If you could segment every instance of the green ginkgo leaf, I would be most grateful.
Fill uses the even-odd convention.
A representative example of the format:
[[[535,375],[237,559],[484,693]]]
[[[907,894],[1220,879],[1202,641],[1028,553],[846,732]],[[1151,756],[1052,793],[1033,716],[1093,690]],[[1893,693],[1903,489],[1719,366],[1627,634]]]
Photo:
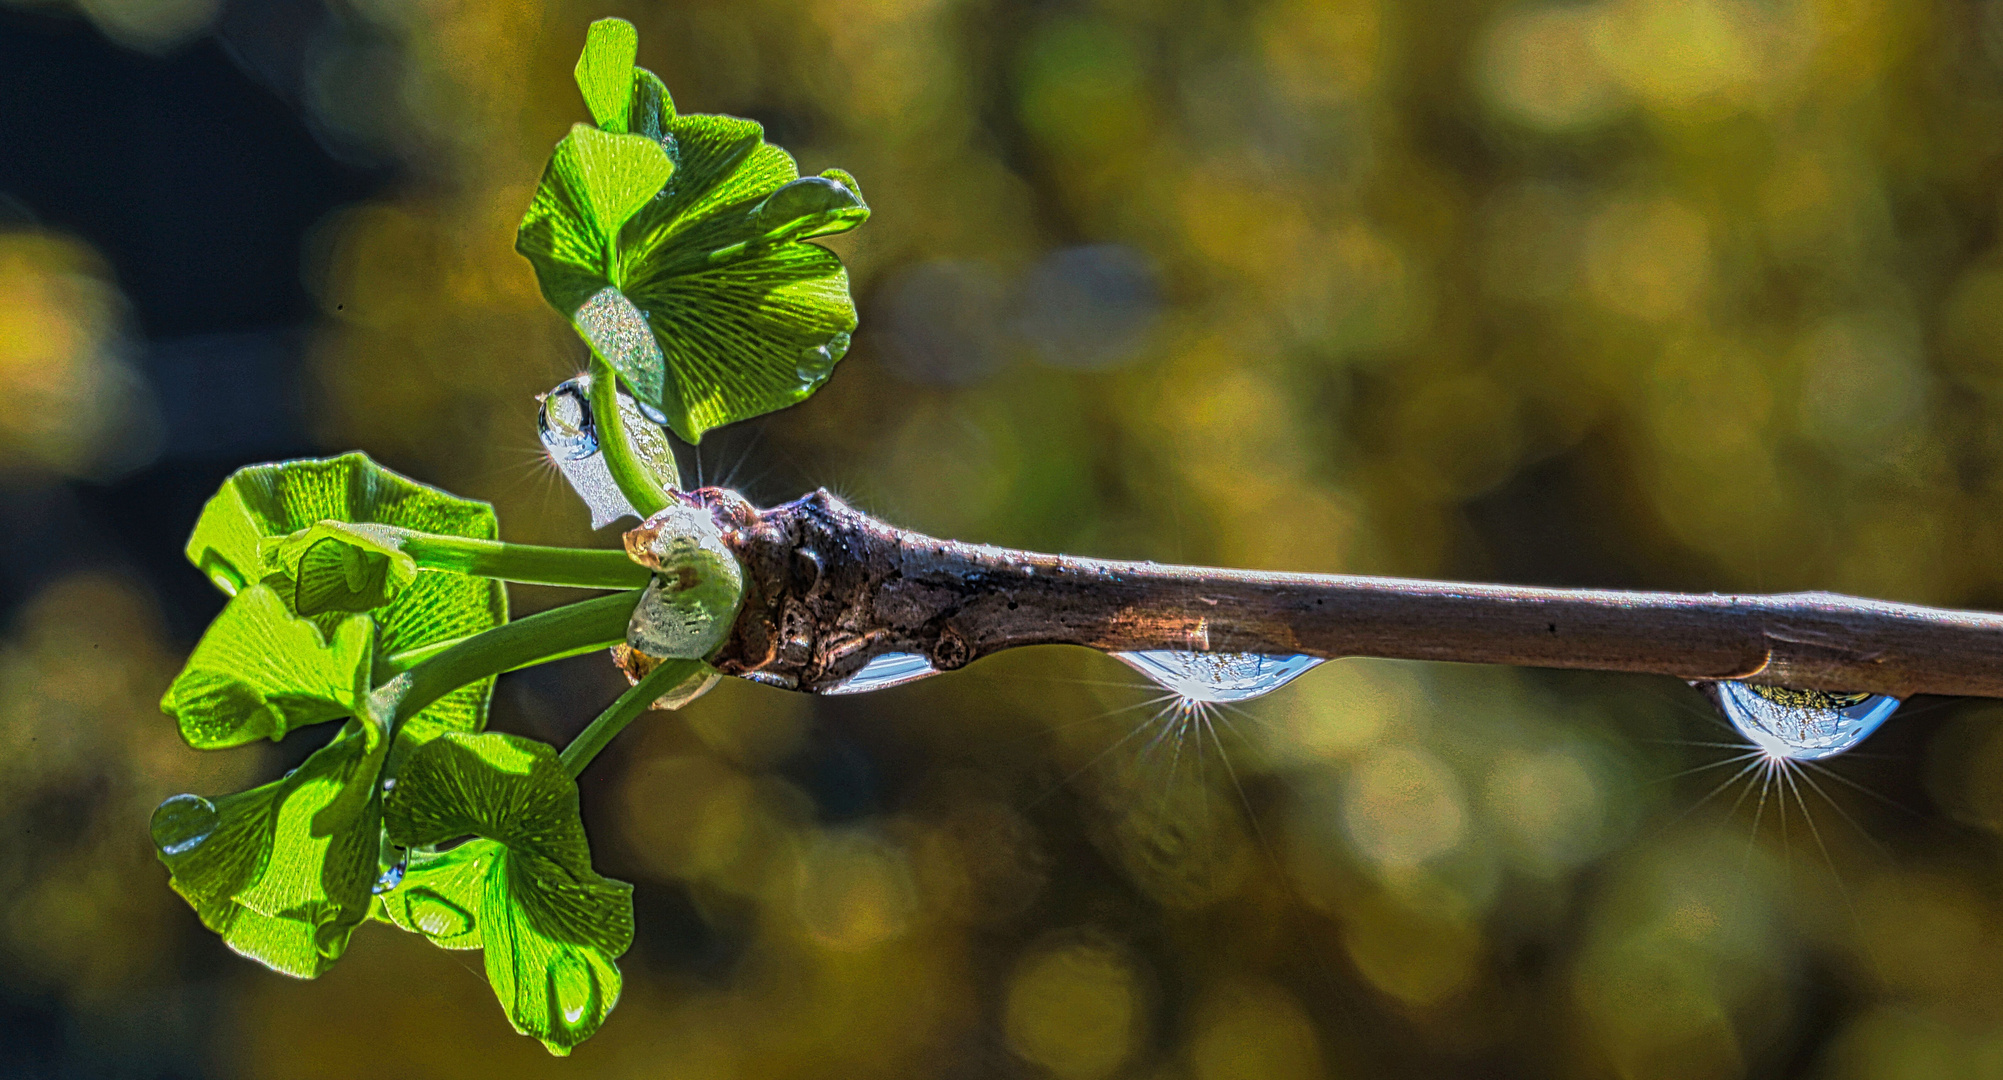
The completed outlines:
[[[353,615],[343,618],[326,637],[313,622],[293,614],[274,589],[259,583],[238,592],[209,627],[161,701],[162,709],[177,720],[184,739],[197,750],[237,746],[261,738],[279,739],[298,727],[352,716],[370,689],[374,630],[369,618]]]
[[[658,140],[673,163],[672,176],[614,232],[605,232],[603,213],[576,195],[561,143],[518,234],[517,249],[532,261],[545,296],[627,383],[639,402],[690,443],[712,428],[786,407],[812,394],[845,352],[857,321],[845,271],[835,254],[803,240],[851,229],[870,213],[852,176],[836,170],[803,179],[786,151],[766,143],[757,123],[728,116],[678,116],[664,87],[646,70],[632,67],[630,82],[615,72],[630,30],[594,28],[579,67],[579,84],[605,132],[627,131]],[[627,86],[624,114],[615,105]]]
[[[615,241],[622,226],[648,201],[659,193],[675,171],[675,164],[663,143],[642,135],[612,133],[578,123],[555,148],[518,233],[517,248],[541,269],[547,267],[541,278],[545,295],[566,314],[573,314],[592,296],[606,288],[614,271]]]
[[[152,832],[158,856],[170,871],[172,887],[188,901],[204,924],[236,952],[283,973],[309,979],[323,973],[344,951],[353,929],[367,917],[377,873],[382,813],[379,780],[387,743],[376,720],[364,718],[349,726],[282,780],[214,801],[187,794],[167,800],[154,813]]]
[[[575,70],[576,81],[596,122],[607,132],[623,133],[628,131],[635,79],[634,61],[637,55],[637,33],[632,24],[622,19],[608,18],[591,23],[586,42]]]
[[[298,460],[247,467],[232,475],[205,507],[187,544],[187,557],[228,595],[260,581],[272,585],[290,606],[298,601],[298,580],[271,563],[290,537],[326,522],[388,526],[486,540],[499,538],[493,509],[486,503],[460,498],[382,468],[363,453],[351,453],[334,458]],[[376,652],[385,657],[490,630],[507,622],[507,595],[501,582],[459,573],[420,570],[403,587],[393,587],[398,570],[385,566],[384,603],[367,611],[377,628]],[[425,715],[451,730],[478,730],[484,725],[493,679],[484,679],[459,689],[427,707]],[[334,604],[326,613],[298,612],[328,623],[360,603],[362,589],[348,595],[344,604],[311,588],[308,594]]]
[[[268,545],[263,553],[268,572],[264,582],[289,600],[292,611],[308,616],[337,612],[363,613],[385,606],[417,578],[417,561],[403,550],[399,533],[389,526],[325,521]]]
[[[630,946],[632,934],[631,886],[599,876],[592,868],[575,785],[549,745],[510,735],[446,733],[418,747],[402,765],[386,806],[385,823],[391,842],[411,848],[473,837],[441,854],[413,856],[399,885],[379,898],[378,915],[447,949],[483,948],[488,981],[517,1031],[536,1037],[554,1054],[565,1054],[597,1030],[618,999],[622,984],[615,960]]]

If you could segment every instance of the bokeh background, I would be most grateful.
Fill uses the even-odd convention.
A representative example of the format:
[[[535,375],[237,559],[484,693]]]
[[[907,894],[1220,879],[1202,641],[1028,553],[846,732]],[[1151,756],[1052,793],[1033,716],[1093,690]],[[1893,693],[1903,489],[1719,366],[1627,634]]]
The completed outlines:
[[[587,4],[565,0],[4,0],[0,42],[0,1074],[41,1077],[1051,1077],[1063,1080],[1360,1077],[2003,1077],[2003,706],[1916,700],[1865,748],[1774,789],[1731,779],[1729,736],[1683,685],[1637,678],[1344,660],[1181,736],[1134,673],[1093,653],[1033,649],[878,695],[823,701],[733,682],[681,713],[646,716],[584,778],[597,864],[638,887],[624,999],[603,1032],[565,1062],[510,1032],[471,958],[371,925],[329,976],[299,983],[229,955],[170,891],[145,837],[149,808],[173,792],[225,793],[277,775],[323,735],[218,755],[187,751],[154,703],[220,599],[178,553],[200,504],[233,467],[357,447],[407,474],[495,503],[511,540],[609,544],[537,454],[533,395],[580,369],[583,348],[543,303],[511,236],[549,148],[583,111],[568,74],[590,18],[624,15],[683,109],[753,116],[807,168],[854,171],[877,215],[840,239],[864,320],[854,351],[810,404],[710,436],[685,470],[773,503],[822,484],[901,524],[966,539],[1101,556],[1557,584],[1771,591],[1813,588],[1952,606],[2003,607],[2003,3],[1956,0],[853,0]],[[500,681],[495,727],[561,741],[619,690],[608,660],[588,656]],[[558,602],[556,590],[517,589],[517,613]]]

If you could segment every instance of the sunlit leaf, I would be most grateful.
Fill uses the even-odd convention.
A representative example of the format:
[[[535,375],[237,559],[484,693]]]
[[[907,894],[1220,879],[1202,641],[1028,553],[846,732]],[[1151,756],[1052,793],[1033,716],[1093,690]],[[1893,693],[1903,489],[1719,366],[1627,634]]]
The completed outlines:
[[[352,931],[367,916],[377,869],[382,810],[378,782],[386,742],[373,720],[355,722],[285,778],[214,802],[187,795],[168,800],[154,814],[153,835],[158,855],[172,875],[172,885],[232,950],[287,974],[309,979],[325,971],[344,951]]]
[[[634,67],[624,122],[644,136],[658,136],[674,167],[663,188],[612,232],[596,205],[576,195],[560,145],[519,233],[516,247],[534,263],[544,294],[618,372],[646,407],[657,410],[676,433],[692,443],[712,428],[795,404],[815,391],[845,352],[857,321],[845,271],[833,253],[803,240],[851,229],[870,213],[852,176],[835,169],[803,180],[789,154],[764,142],[761,127],[752,121],[727,116],[680,115],[653,74]],[[578,76],[601,124],[620,117],[612,103],[625,83],[608,69],[624,52],[624,31],[594,32]],[[600,200],[617,209],[624,201]]]
[[[187,546],[187,557],[228,594],[272,575],[266,552],[282,551],[285,539],[326,522],[385,525],[476,539],[498,539],[497,521],[489,504],[460,498],[386,470],[359,452],[328,459],[307,459],[251,466],[233,474],[204,508]],[[506,587],[496,581],[460,573],[419,570],[404,588],[390,590],[387,602],[368,611],[377,626],[377,654],[386,656],[489,630],[507,621]],[[477,730],[483,725],[493,680],[485,679],[454,691],[427,708],[424,713],[452,730]],[[279,592],[289,604],[297,598],[295,578],[292,593]]]
[[[599,876],[592,868],[574,784],[548,745],[509,735],[447,733],[421,746],[403,763],[386,808],[386,828],[393,843],[413,847],[475,837],[440,855],[413,857],[399,887],[381,897],[381,916],[446,948],[483,948],[488,979],[516,1030],[540,1039],[553,1053],[564,1054],[595,1032],[618,999],[622,983],[615,961],[630,945],[632,932],[631,886]]]
[[[640,135],[614,134],[580,123],[556,146],[518,232],[517,249],[536,265],[545,295],[562,311],[572,315],[591,297],[608,286],[613,275],[614,241],[620,229],[642,205],[659,193],[676,168],[662,142]]]
[[[607,132],[622,133],[628,131],[634,84],[634,62],[637,55],[637,33],[632,24],[622,19],[608,18],[594,21],[589,28],[586,43],[575,69],[575,79],[596,122]]]
[[[162,709],[177,720],[184,739],[198,750],[237,746],[261,738],[279,739],[295,728],[354,715],[358,703],[369,693],[374,629],[366,617],[348,616],[326,638],[313,622],[293,614],[275,591],[259,583],[239,592],[212,623],[162,700]]]

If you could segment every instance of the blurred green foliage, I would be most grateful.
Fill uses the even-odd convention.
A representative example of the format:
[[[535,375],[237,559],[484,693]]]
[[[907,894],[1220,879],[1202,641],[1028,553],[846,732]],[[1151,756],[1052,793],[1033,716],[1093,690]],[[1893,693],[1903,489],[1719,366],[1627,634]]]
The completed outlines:
[[[350,0],[396,56],[328,54],[316,70],[317,120],[408,169],[404,192],[326,221],[305,264],[327,319],[314,346],[324,440],[496,505],[514,541],[585,542],[583,514],[536,463],[533,395],[575,372],[584,353],[510,245],[545,154],[579,113],[565,86],[589,19],[615,12],[639,25],[640,57],[690,109],[756,117],[811,170],[839,160],[870,185],[871,227],[837,239],[863,316],[852,354],[811,403],[706,440],[700,464],[770,502],[822,483],[903,524],[961,538],[1091,554],[1314,570],[1727,590],[1822,588],[1924,603],[1995,607],[2003,597],[2003,258],[1996,245],[2003,142],[2003,4],[1876,0],[1598,0],[1586,3],[927,2],[432,5]],[[2003,1070],[2002,710],[1911,705],[1871,745],[1780,793],[1725,786],[1713,727],[1680,688],[1639,680],[1341,661],[1220,722],[1220,742],[1154,744],[1148,691],[1098,657],[1035,649],[889,693],[825,703],[731,681],[680,714],[644,717],[583,781],[601,870],[636,883],[637,943],[616,1020],[566,1063],[507,1033],[480,978],[392,930],[310,985],[229,969],[215,1069],[244,1076],[496,1075],[1266,1077],[1508,1074],[1631,1078],[1992,1076]],[[241,788],[258,769],[184,749],[151,707],[175,670],[145,596],[111,576],[77,576],[24,608],[0,648],[0,769],[16,807],[88,787],[98,810],[62,833],[6,831],[4,948],[13,985],[63,997],[88,1025],[186,973],[195,940],[132,821],[173,791]],[[76,243],[0,236],[0,448],[10,462],[88,475],[90,448],[36,434],[90,429],[117,382],[115,288]],[[591,696],[521,685],[517,721],[571,731],[617,688],[610,668]],[[851,764],[845,786],[797,767],[800,760]],[[106,1],[114,26],[153,26]]]

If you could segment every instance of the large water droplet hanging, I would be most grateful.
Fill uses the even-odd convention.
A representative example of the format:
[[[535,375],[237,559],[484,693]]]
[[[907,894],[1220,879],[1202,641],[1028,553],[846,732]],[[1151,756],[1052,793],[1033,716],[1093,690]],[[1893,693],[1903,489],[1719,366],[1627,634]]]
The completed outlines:
[[[171,797],[158,806],[152,815],[150,829],[153,842],[164,856],[179,856],[194,850],[211,835],[219,823],[219,813],[209,800],[193,794],[182,794]]]
[[[438,938],[449,938],[466,934],[474,928],[474,918],[461,907],[428,889],[413,887],[407,897],[406,911],[411,924],[427,937]]]
[[[819,691],[824,695],[854,694],[880,690],[921,679],[939,673],[926,657],[912,653],[896,652],[878,655],[857,671],[833,687]]]
[[[1299,654],[1282,656],[1247,653],[1218,653],[1175,650],[1156,650],[1111,654],[1184,700],[1208,703],[1234,703],[1264,696],[1324,662],[1321,658]]]
[[[1871,735],[1902,702],[1894,696],[1792,689],[1727,681],[1709,684],[1716,701],[1734,727],[1769,757],[1797,760],[1821,759],[1845,752]]]
[[[569,1027],[579,1027],[596,1009],[599,997],[599,987],[597,977],[587,962],[573,952],[565,951],[556,958],[549,968],[549,990],[562,1022]]]
[[[639,517],[613,479],[603,457],[589,398],[591,379],[587,374],[564,382],[543,396],[538,418],[538,434],[548,456],[592,513],[592,528],[601,528],[624,516]],[[621,391],[618,399],[622,420],[637,459],[669,489],[680,486],[671,445],[656,420],[650,419],[633,398]]]

